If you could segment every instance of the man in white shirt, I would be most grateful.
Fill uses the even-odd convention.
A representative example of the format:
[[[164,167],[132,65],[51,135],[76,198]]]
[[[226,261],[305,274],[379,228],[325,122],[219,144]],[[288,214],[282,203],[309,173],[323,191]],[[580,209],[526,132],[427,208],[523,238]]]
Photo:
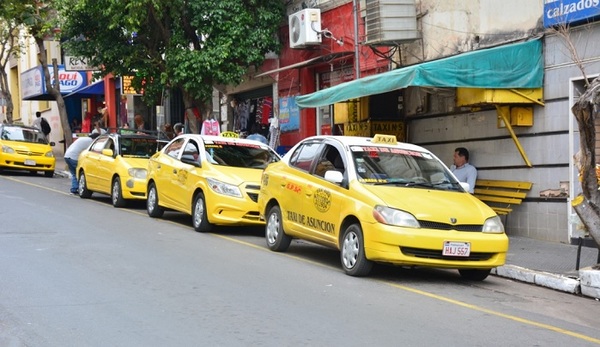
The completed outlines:
[[[455,149],[453,159],[454,165],[451,166],[451,170],[460,182],[465,182],[469,184],[469,192],[474,194],[474,189],[476,181],[477,175],[477,169],[473,166],[468,163],[469,159],[469,153],[467,149],[463,147],[459,147]]]
[[[41,131],[42,131],[41,122],[42,118],[41,117],[41,112],[38,111],[34,114],[36,115],[36,119],[33,120],[32,125],[32,126],[37,128]]]
[[[64,154],[64,159],[66,163],[71,174],[71,186],[70,193],[73,195],[78,193],[78,181],[76,172],[76,168],[78,163],[78,159],[81,152],[88,148],[96,137],[97,137],[101,134],[97,133],[93,133],[88,137],[80,137],[70,145],[67,149]]]

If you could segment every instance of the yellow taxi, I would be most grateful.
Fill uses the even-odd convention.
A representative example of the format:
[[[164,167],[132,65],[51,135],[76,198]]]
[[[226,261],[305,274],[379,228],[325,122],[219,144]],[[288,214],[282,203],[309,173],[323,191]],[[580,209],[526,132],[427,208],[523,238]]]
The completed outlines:
[[[16,170],[26,170],[35,173],[42,171],[46,177],[53,177],[55,169],[56,159],[53,154],[51,146],[54,146],[54,142],[48,142],[47,138],[38,128],[13,124],[0,124],[0,172],[5,169]]]
[[[147,187],[148,196],[147,203],[147,212],[150,217],[161,217],[166,209],[182,212],[191,216],[194,229],[200,232],[210,231],[216,225],[226,226],[257,225],[265,225],[260,219],[256,202],[258,196],[262,171],[268,164],[279,161],[279,156],[268,146],[256,141],[230,137],[208,136],[193,134],[182,134],[172,140],[159,152],[149,159]]]
[[[76,171],[79,184],[78,194],[82,198],[90,198],[94,192],[110,195],[114,207],[125,207],[128,200],[141,200],[146,199],[146,177],[149,158],[156,153],[159,147],[159,143],[156,136],[151,135],[125,132],[116,132],[101,135],[92,142],[88,149],[83,151],[79,156]]]
[[[468,184],[459,182],[451,172],[434,154],[419,146],[397,142],[395,136],[377,135],[373,138],[340,136],[318,136],[305,139],[292,148],[280,161],[267,167],[263,173],[258,203],[259,210],[266,223],[266,243],[272,251],[286,251],[290,245],[292,238],[302,239],[340,250],[341,265],[349,276],[367,276],[375,262],[398,265],[457,269],[462,277],[471,280],[484,280],[493,268],[504,264],[509,242],[500,219],[493,210],[468,192]]]

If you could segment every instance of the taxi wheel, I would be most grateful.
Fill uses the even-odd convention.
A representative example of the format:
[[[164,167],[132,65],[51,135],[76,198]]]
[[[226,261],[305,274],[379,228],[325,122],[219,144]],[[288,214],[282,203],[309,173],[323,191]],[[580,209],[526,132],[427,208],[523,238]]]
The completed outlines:
[[[155,218],[161,218],[164,212],[164,209],[159,206],[157,191],[156,187],[154,183],[150,183],[148,188],[147,201],[147,212],[149,216]]]
[[[364,249],[364,240],[361,227],[357,224],[352,224],[345,230],[342,241],[341,250],[341,262],[343,268],[347,275],[359,277],[368,275],[373,266],[373,262],[366,259]]]
[[[282,252],[286,251],[288,249],[292,239],[287,235],[285,233],[282,225],[281,210],[278,205],[274,205],[269,211],[267,216],[265,228],[265,234],[267,246],[273,251]]]
[[[91,191],[87,189],[85,173],[82,170],[79,175],[78,186],[78,193],[81,198],[90,198],[92,195],[92,191]]]
[[[194,200],[193,208],[192,213],[192,220],[194,229],[198,232],[207,232],[211,230],[213,226],[208,222],[206,210],[205,198],[203,193],[199,192],[196,196]]]
[[[115,177],[112,183],[111,193],[111,197],[112,203],[114,207],[125,207],[126,205],[126,200],[123,198],[122,193],[122,189],[121,182],[119,177]]]
[[[486,269],[482,270],[476,269],[459,269],[458,271],[463,279],[474,281],[482,281],[486,279],[490,273],[492,269]]]

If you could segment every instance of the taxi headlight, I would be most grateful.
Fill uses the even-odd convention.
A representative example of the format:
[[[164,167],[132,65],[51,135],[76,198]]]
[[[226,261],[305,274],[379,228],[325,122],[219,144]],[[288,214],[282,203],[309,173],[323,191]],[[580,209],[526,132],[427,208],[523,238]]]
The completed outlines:
[[[488,218],[484,223],[482,231],[485,233],[496,233],[500,234],[505,232],[504,227],[499,216],[493,216],[495,217]]]
[[[394,209],[384,206],[376,206],[373,210],[373,215],[376,220],[381,223],[386,224],[403,227],[420,228],[419,224],[415,217],[411,214],[400,210]]]
[[[207,178],[208,185],[213,191],[219,194],[242,198],[241,192],[237,186],[225,183],[211,178]]]
[[[45,153],[45,156],[48,157],[54,157],[53,152],[51,151],[49,151]]]
[[[142,168],[129,168],[128,171],[129,176],[140,179],[146,179],[147,174],[147,170]]]
[[[14,149],[6,145],[3,145],[2,148],[2,152],[6,153],[11,154],[15,153]]]

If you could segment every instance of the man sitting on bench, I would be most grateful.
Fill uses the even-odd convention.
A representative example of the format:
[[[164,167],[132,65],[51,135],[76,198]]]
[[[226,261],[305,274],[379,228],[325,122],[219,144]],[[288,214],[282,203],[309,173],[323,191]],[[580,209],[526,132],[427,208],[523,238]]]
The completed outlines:
[[[473,195],[477,176],[477,171],[475,167],[469,164],[469,153],[467,149],[463,147],[459,147],[455,149],[453,159],[454,165],[451,166],[451,170],[460,182],[465,182],[469,184],[469,192]]]

